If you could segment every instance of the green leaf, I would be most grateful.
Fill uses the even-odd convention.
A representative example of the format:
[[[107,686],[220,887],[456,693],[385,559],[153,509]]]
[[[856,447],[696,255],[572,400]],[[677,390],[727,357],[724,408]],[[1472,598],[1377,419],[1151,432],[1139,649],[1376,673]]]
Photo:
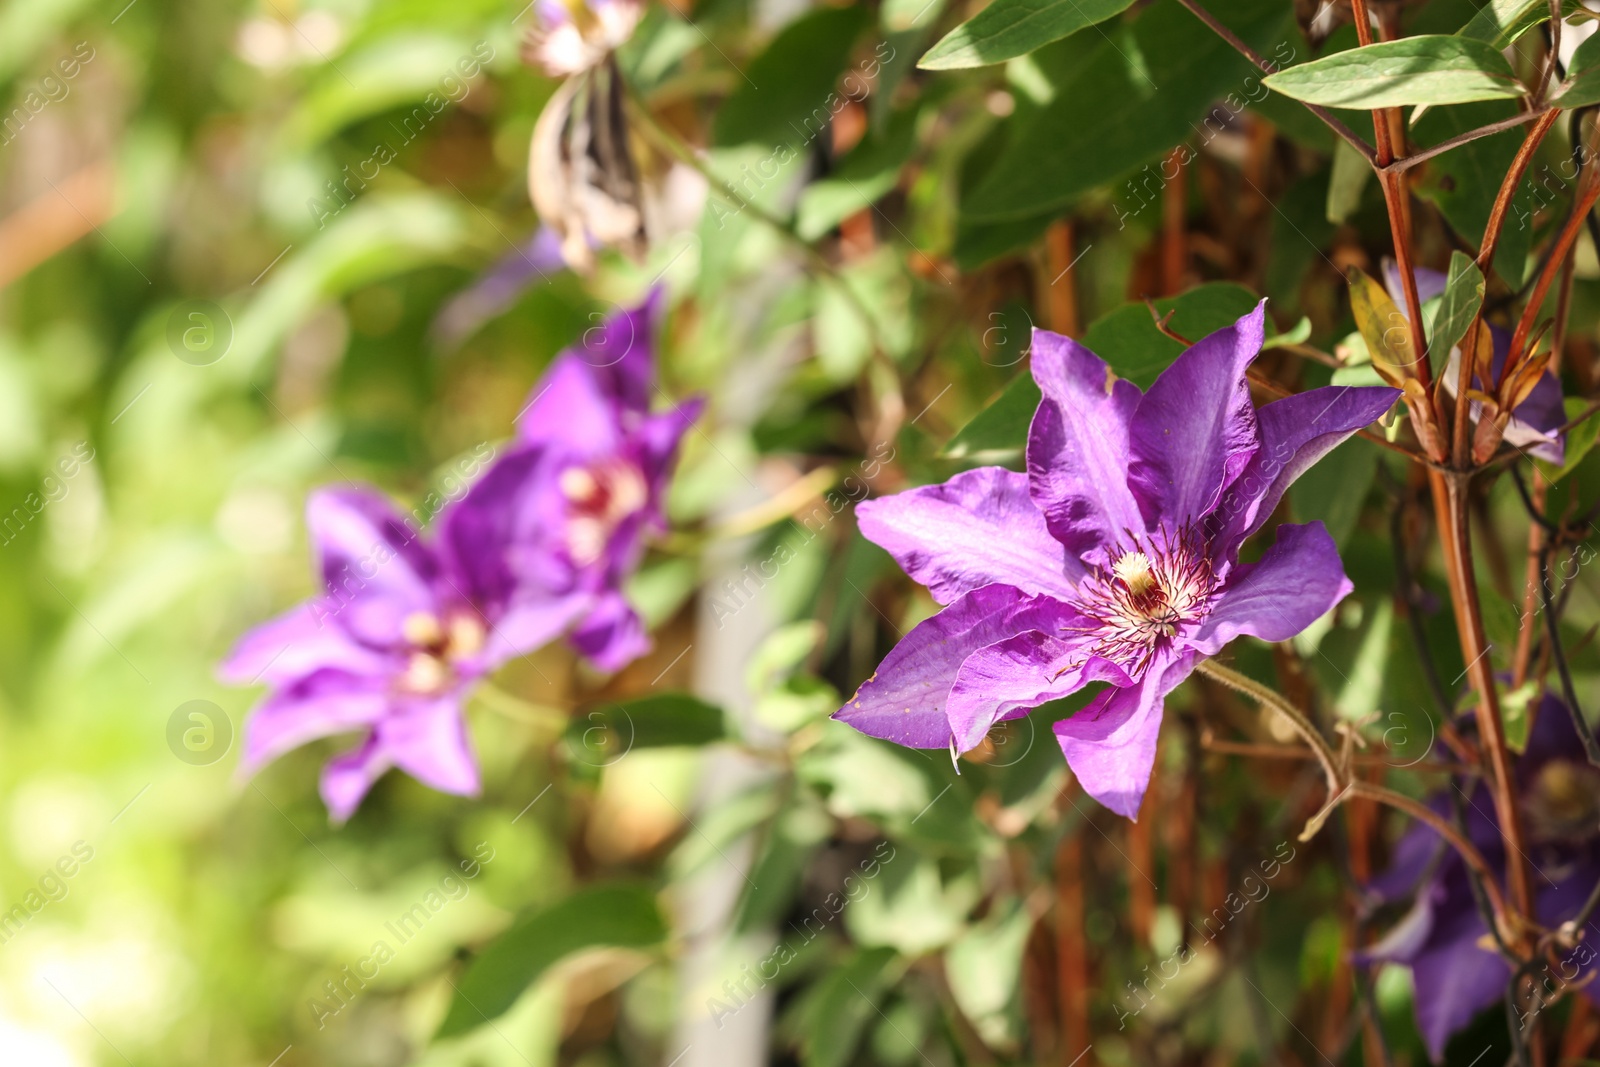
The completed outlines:
[[[639,885],[607,885],[581,890],[515,925],[473,960],[455,986],[456,991],[447,1015],[436,1036],[442,1038],[464,1033],[507,1012],[521,994],[555,963],[578,951],[599,947],[646,949],[662,944],[668,932],[652,891]]]
[[[1440,35],[1422,35],[1346,50],[1282,70],[1263,79],[1269,88],[1306,103],[1347,108],[1372,108],[1430,104],[1453,104],[1521,96],[1526,92],[1502,54],[1490,44],[1469,38]]]
[[[1514,129],[1472,141],[1431,159],[1420,179],[1412,186],[1418,195],[1436,205],[1452,228],[1473,247],[1481,241],[1498,190],[1526,131]],[[1513,287],[1522,284],[1532,232],[1531,174],[1519,185],[1503,228],[1493,265],[1496,273]],[[1515,106],[1503,100],[1431,110],[1413,126],[1414,139],[1421,147],[1436,145],[1464,132],[1516,114]]]
[[[1027,53],[1120,13],[1130,7],[1132,0],[995,0],[975,17],[952,30],[918,61],[918,66],[932,71],[977,67],[1001,62]]]
[[[1506,743],[1515,753],[1522,754],[1526,748],[1530,724],[1528,713],[1529,706],[1540,694],[1542,690],[1538,680],[1530,679],[1517,689],[1507,693],[1501,698],[1501,703]]]
[[[1120,307],[1092,323],[1081,340],[1119,375],[1144,388],[1183,351],[1183,346],[1158,330],[1146,304],[1138,303]],[[1028,427],[1042,396],[1029,373],[1021,373],[997,397],[954,436],[942,453],[948,458],[994,460],[1016,453],[1025,446]],[[1230,283],[1207,283],[1175,297],[1155,301],[1156,309],[1162,314],[1172,311],[1169,329],[1194,341],[1231,323],[1254,308],[1258,298],[1246,288]]]
[[[942,454],[948,458],[984,461],[998,461],[1016,454],[1025,444],[1028,426],[1042,398],[1041,393],[1030,373],[1024,371],[1007,384],[994,400],[965,425],[949,442]]]
[[[1240,115],[1252,100],[1267,96],[1252,66],[1174,0],[1157,0],[1132,21],[1113,25],[1072,63],[1050,73],[1050,95],[1037,110],[1019,111],[1004,150],[962,203],[963,224],[1033,219],[1071,204],[1078,197],[1151,163],[1139,187],[1160,188],[1154,161],[1176,145],[1196,137],[1210,141],[1219,126],[1205,119],[1218,106]],[[1236,0],[1220,16],[1245,42],[1270,51],[1290,23],[1290,7],[1270,0]]]
[[[1591,36],[1580,44],[1573,56],[1567,80],[1552,101],[1556,106],[1569,109],[1600,103],[1600,36]]]
[[[825,7],[791,22],[780,31],[762,54],[746,66],[736,88],[718,112],[714,128],[714,143],[721,147],[757,142],[775,146],[807,144],[825,129],[846,98],[835,91],[855,41],[870,19],[869,11],[860,5]],[[881,57],[864,62],[860,77],[870,81],[881,65]]]
[[[803,1007],[800,1023],[802,1064],[806,1067],[842,1067],[851,1062],[866,1024],[877,1016],[877,997],[890,978],[888,971],[896,956],[892,949],[874,948],[859,952],[841,966],[831,968],[813,988]]]
[[[574,718],[568,728],[569,739],[591,754],[603,753],[613,761],[633,749],[705,745],[722,740],[728,735],[723,710],[686,693],[662,693],[597,707],[580,718]]]
[[[1471,257],[1459,251],[1452,253],[1446,286],[1427,332],[1427,342],[1431,360],[1436,370],[1445,365],[1448,354],[1463,338],[1473,318],[1477,315],[1485,293],[1485,280]]]
[[[1560,468],[1541,460],[1534,460],[1543,472],[1547,481],[1553,484],[1571,474],[1594,446],[1600,431],[1600,412],[1593,412],[1582,422],[1572,427],[1564,436],[1564,461]],[[1568,421],[1578,417],[1589,407],[1588,402],[1580,398],[1566,398],[1564,402],[1566,416]]]
[[[1498,52],[1507,48],[1525,33],[1547,19],[1549,14],[1549,0],[1488,0],[1459,32],[1459,36],[1486,42]],[[1563,17],[1577,9],[1576,0],[1564,0]]]

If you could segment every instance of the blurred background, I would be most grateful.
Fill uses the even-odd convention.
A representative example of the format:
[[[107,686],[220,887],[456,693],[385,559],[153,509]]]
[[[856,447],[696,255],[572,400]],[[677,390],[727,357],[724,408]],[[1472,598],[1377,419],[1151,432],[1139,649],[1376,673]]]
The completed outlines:
[[[1211,111],[1250,70],[1165,0],[1110,37],[1083,33],[1007,65],[947,77],[913,69],[918,56],[970,11],[936,0],[817,6],[801,0],[653,2],[605,71],[626,88],[628,136],[650,194],[644,240],[576,242],[564,264],[530,203],[528,157],[537,119],[562,82],[522,58],[535,6],[504,0],[0,0],[0,1016],[0,1063],[35,1067],[249,1065],[269,1067],[917,1064],[1368,1063],[1377,1018],[1398,1062],[1421,1062],[1404,971],[1352,976],[1351,877],[1325,838],[1381,854],[1384,827],[1359,805],[1310,846],[1293,839],[1319,795],[1315,768],[1210,751],[1195,705],[1251,743],[1284,742],[1252,707],[1193,682],[1175,696],[1146,819],[1132,826],[1075,792],[1047,726],[1060,707],[1008,724],[964,763],[867,739],[827,717],[933,603],[855,530],[851,504],[987,461],[1015,464],[1032,398],[1013,389],[1034,324],[1085,337],[1124,374],[1145,385],[1176,351],[1133,298],[1184,295],[1173,328],[1196,338],[1266,295],[1289,341],[1348,334],[1339,271],[1387,239],[1380,198],[1341,175],[1330,137],[1265,98]],[[331,826],[315,783],[337,741],[298,749],[249,780],[236,774],[239,731],[259,691],[220,686],[214,666],[242,632],[315,592],[302,511],[310,487],[365,480],[427,514],[464,491],[557,352],[657,284],[668,294],[659,365],[668,396],[710,395],[671,490],[672,524],[628,589],[653,629],[654,651],[615,676],[598,675],[558,645],[508,667],[467,708],[485,791],[463,800],[389,774],[346,826]],[[1296,661],[1345,716],[1419,758],[1431,744],[1427,694],[1394,611],[1388,504],[1398,482],[1378,448],[1354,439],[1295,488],[1293,518],[1328,521],[1359,591]],[[1288,3],[1253,0],[1221,13],[1261,47],[1308,48]],[[1143,63],[1162,70],[1159,124],[1121,112]],[[1594,333],[1592,253],[1581,251],[1574,344]],[[1122,129],[1098,151],[1073,138],[1082,116]],[[1449,621],[1429,620],[1437,659],[1454,675]],[[1269,674],[1277,651],[1237,649],[1242,666]],[[1580,633],[1597,605],[1580,589],[1567,618]],[[1166,172],[1166,151],[1186,137],[1199,156]],[[1327,382],[1327,368],[1292,363],[1302,386]],[[1593,650],[1572,653],[1584,685],[1593,681]],[[1515,640],[1511,598],[1490,623]],[[1441,181],[1441,210],[1474,210]],[[1496,495],[1484,522],[1516,506]]]

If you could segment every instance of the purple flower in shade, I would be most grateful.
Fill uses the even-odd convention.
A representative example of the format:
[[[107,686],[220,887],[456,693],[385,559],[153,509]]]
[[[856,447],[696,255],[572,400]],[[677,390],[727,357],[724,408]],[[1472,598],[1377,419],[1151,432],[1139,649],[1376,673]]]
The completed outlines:
[[[652,414],[651,395],[659,392],[654,375],[653,342],[662,296],[656,289],[637,307],[610,316],[558,357],[518,418],[516,443],[443,519],[441,538],[464,563],[470,586],[492,597],[507,589],[542,602],[569,605],[577,624],[570,637],[579,652],[603,669],[616,670],[649,648],[643,626],[621,593],[622,582],[638,564],[646,534],[664,527],[664,493],[681,438],[703,409],[702,399],[692,399]]]
[[[1513,409],[1502,439],[1533,457],[1558,466],[1564,462],[1564,439],[1558,432],[1567,420],[1560,381],[1546,369],[1523,401]],[[1420,268],[1415,271],[1419,301],[1425,303],[1443,295],[1448,277],[1441,272]],[[1491,373],[1497,380],[1509,354],[1511,333],[1500,326],[1489,325],[1493,351]],[[1384,263],[1385,287],[1396,304],[1403,309],[1405,305],[1400,273],[1392,260]],[[1453,347],[1445,371],[1444,383],[1446,391],[1454,398],[1460,374],[1461,349]],[[1472,387],[1486,393],[1493,391],[1493,382],[1485,383],[1475,372]],[[1482,403],[1473,399],[1470,403],[1471,417],[1475,423],[1482,415]]]
[[[1394,962],[1412,968],[1416,1021],[1432,1058],[1440,1061],[1450,1036],[1468,1025],[1477,1013],[1501,1001],[1513,969],[1495,950],[1474,902],[1465,862],[1430,828],[1419,821],[1396,845],[1390,868],[1367,886],[1372,907],[1413,899],[1409,912],[1382,941],[1357,954],[1359,962]],[[1567,707],[1548,693],[1539,701],[1528,745],[1515,766],[1534,886],[1536,920],[1552,929],[1575,916],[1600,879],[1600,772],[1588,765]],[[1504,845],[1489,788],[1480,782],[1464,805],[1467,835],[1502,881],[1505,861]],[[1580,985],[1592,977],[1597,958],[1591,942],[1600,937],[1600,927],[1592,919],[1583,932],[1587,937],[1535,980],[1550,989],[1568,983]],[[1449,797],[1441,792],[1428,800],[1430,808],[1453,819]],[[1600,983],[1590,983],[1583,990],[1600,1005]],[[1471,732],[1471,720],[1463,720],[1462,729]]]
[[[611,317],[589,334],[583,347],[560,355],[519,422],[517,443],[440,516],[438,536],[427,539],[376,491],[352,487],[317,490],[308,501],[308,525],[326,593],[245,635],[219,669],[224,681],[266,685],[272,690],[245,725],[241,770],[248,773],[308,741],[343,732],[364,732],[362,744],[329,763],[322,776],[321,793],[336,821],[348,819],[377,778],[394,766],[442,792],[471,795],[480,787],[461,707],[474,683],[512,658],[529,653],[566,632],[580,652],[605,669],[616,669],[649,647],[641,624],[619,589],[642,555],[644,533],[662,523],[661,499],[679,440],[700,409],[698,400],[658,416],[648,410],[653,381],[652,333],[661,297],[653,292],[642,306]]]
[[[1245,371],[1263,343],[1264,305],[1187,349],[1144,394],[1071,338],[1035,330],[1031,370],[1044,396],[1030,426],[1025,475],[990,466],[857,507],[860,527],[945,607],[906,635],[835,717],[868,734],[913,747],[970,751],[993,725],[1095,682],[1110,683],[1076,714],[1053,727],[1065,757],[1087,792],[1118,813],[1135,818],[1150,776],[1165,696],[1204,658],[1242,633],[1277,642],[1297,634],[1336,604],[1350,589],[1332,539],[1320,523],[1279,527],[1276,544],[1255,564],[1237,562],[1240,543],[1263,526],[1293,479],[1337,444],[1384,413],[1400,393],[1387,387],[1319,388],[1255,409]]]

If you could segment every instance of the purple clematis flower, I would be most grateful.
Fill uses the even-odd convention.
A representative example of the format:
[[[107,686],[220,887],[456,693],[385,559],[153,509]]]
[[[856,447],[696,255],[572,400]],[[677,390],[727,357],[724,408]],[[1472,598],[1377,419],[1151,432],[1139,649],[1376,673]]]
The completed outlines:
[[[1513,969],[1495,950],[1474,902],[1465,862],[1426,825],[1419,822],[1397,843],[1390,868],[1367,886],[1372,907],[1413,899],[1411,910],[1382,941],[1357,954],[1359,962],[1396,962],[1412,969],[1416,1022],[1433,1059],[1441,1060],[1448,1040],[1481,1011],[1501,1001]],[[1600,878],[1600,772],[1587,764],[1567,707],[1556,697],[1547,693],[1539,703],[1528,745],[1514,767],[1525,818],[1537,921],[1552,929],[1576,915]],[[1504,876],[1504,844],[1488,787],[1480,782],[1465,808],[1467,835],[1502,881]],[[1584,931],[1587,939],[1563,955],[1560,964],[1534,976],[1546,995],[1565,983],[1582,984],[1593,976],[1598,956],[1591,943],[1600,936],[1600,925],[1592,920]],[[1439,814],[1453,818],[1447,794],[1440,793],[1427,802]],[[1589,983],[1583,992],[1600,1005],[1600,983]],[[1473,722],[1468,716],[1460,726],[1470,734]]]
[[[1546,369],[1523,402],[1513,409],[1502,439],[1531,456],[1559,467],[1564,461],[1564,438],[1558,432],[1567,420],[1560,381]],[[1419,267],[1415,272],[1419,301],[1425,303],[1442,295],[1447,285],[1447,276],[1440,272]],[[1511,335],[1505,328],[1489,324],[1493,351],[1491,373],[1497,379],[1509,354]],[[1385,287],[1396,304],[1403,309],[1405,305],[1401,276],[1392,260],[1384,263]],[[1454,398],[1460,374],[1461,352],[1459,346],[1451,350],[1444,377],[1445,390]],[[1475,423],[1482,415],[1482,403],[1473,399],[1470,403],[1471,417]],[[1486,392],[1492,391],[1493,383],[1485,383],[1474,373],[1473,387]]]
[[[643,552],[643,534],[662,523],[661,499],[680,438],[700,409],[697,401],[656,417],[647,408],[653,375],[652,331],[661,295],[653,292],[641,307],[620,313],[590,333],[589,344],[559,356],[520,422],[518,443],[440,515],[438,537],[428,538],[374,490],[351,487],[317,490],[308,500],[308,523],[326,593],[247,634],[219,668],[224,681],[267,685],[273,690],[251,715],[244,732],[242,770],[248,774],[293,748],[335,733],[365,732],[361,745],[329,763],[320,790],[335,820],[347,820],[375,781],[392,766],[443,792],[471,795],[480,787],[461,708],[473,685],[498,667],[567,633],[579,651],[604,669],[616,669],[649,647],[641,623],[619,590]]]
[[[993,725],[1095,682],[1109,683],[1079,713],[1053,727],[1065,757],[1087,792],[1119,814],[1134,818],[1149,781],[1165,696],[1204,658],[1243,633],[1276,642],[1300,633],[1350,591],[1334,543],[1320,523],[1280,527],[1276,544],[1255,564],[1238,563],[1239,544],[1264,525],[1290,483],[1317,459],[1390,408],[1400,393],[1387,387],[1321,388],[1254,408],[1245,373],[1264,341],[1264,305],[1187,349],[1143,395],[1081,344],[1050,332],[1034,331],[1032,372],[1044,395],[1030,428],[1025,475],[990,466],[857,507],[862,534],[884,548],[945,607],[909,632],[836,717],[866,733],[912,747],[970,751]]]
[[[570,638],[578,650],[602,669],[616,670],[649,648],[642,623],[621,594],[621,583],[639,563],[647,533],[664,528],[664,493],[681,438],[703,409],[703,399],[692,398],[658,414],[651,411],[652,394],[660,392],[654,379],[653,339],[660,313],[661,293],[656,289],[639,306],[610,316],[557,358],[517,420],[517,442],[443,519],[442,538],[466,564],[470,584],[492,596],[499,590],[534,591],[542,601],[572,605],[578,622]]]

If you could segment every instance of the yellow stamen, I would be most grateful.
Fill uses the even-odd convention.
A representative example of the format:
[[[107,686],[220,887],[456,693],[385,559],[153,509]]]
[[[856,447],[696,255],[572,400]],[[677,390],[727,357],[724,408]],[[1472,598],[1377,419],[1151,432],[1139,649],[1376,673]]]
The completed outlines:
[[[1113,565],[1113,574],[1134,597],[1141,596],[1150,590],[1156,583],[1149,558],[1142,552],[1130,551],[1122,555]]]

